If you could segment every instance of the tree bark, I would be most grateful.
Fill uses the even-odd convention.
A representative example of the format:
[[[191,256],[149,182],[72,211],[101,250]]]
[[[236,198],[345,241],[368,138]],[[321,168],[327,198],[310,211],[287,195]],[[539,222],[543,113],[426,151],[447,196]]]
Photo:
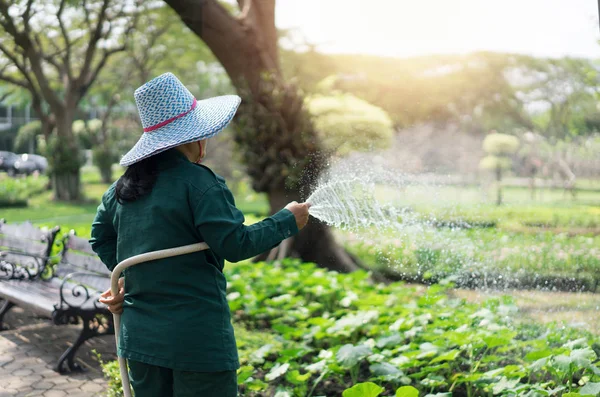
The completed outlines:
[[[52,178],[54,195],[55,199],[63,201],[77,201],[81,198],[80,173],[80,153],[77,141],[73,134],[72,129],[75,107],[68,109],[64,109],[59,112],[55,112],[57,122],[55,135],[51,137],[48,145],[48,149],[50,157],[50,164],[52,172]]]
[[[279,66],[278,39],[274,19],[275,0],[239,0],[242,15],[235,17],[217,0],[164,0],[168,5],[176,11],[184,23],[203,40],[226,70],[232,82],[244,100],[236,118],[237,129],[235,139],[242,149],[245,162],[255,190],[268,193],[271,213],[278,211],[291,201],[304,201],[319,172],[319,147],[314,129],[302,108],[303,98],[293,87],[285,83]],[[279,254],[298,257],[331,269],[346,272],[358,269],[354,260],[335,240],[330,228],[312,218],[308,226],[297,236],[281,245]],[[264,254],[263,259],[269,256]]]

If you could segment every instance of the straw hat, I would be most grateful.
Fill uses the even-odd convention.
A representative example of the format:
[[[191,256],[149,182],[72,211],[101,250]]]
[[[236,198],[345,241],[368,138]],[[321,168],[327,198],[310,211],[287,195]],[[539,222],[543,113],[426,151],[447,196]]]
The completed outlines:
[[[134,94],[144,132],[142,136],[130,151],[122,157],[119,163],[123,166],[128,166],[151,156],[183,144],[210,138],[224,129],[234,116],[241,101],[240,97],[233,95],[220,96],[202,100],[197,100],[183,84],[172,73],[165,73],[148,82],[136,90]]]

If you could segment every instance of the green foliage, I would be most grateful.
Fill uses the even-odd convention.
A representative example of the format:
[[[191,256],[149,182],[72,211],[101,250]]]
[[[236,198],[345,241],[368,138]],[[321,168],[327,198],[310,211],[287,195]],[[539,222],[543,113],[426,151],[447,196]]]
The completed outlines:
[[[483,142],[483,148],[485,152],[491,155],[500,156],[506,156],[511,155],[515,153],[519,147],[519,140],[517,137],[510,135],[498,133],[491,133],[486,136]]]
[[[27,202],[29,198],[40,193],[46,189],[48,185],[48,177],[41,175],[39,176],[30,176],[17,178],[13,178],[0,176],[0,208],[11,207],[22,207],[27,206]]]
[[[14,141],[13,146],[13,151],[17,153],[21,153],[30,152],[30,145],[33,141],[35,147],[35,142],[37,141],[37,137],[41,132],[41,121],[32,121],[20,127]]]
[[[98,141],[97,135],[100,133],[102,125],[102,121],[98,119],[92,119],[87,121],[83,120],[77,120],[73,122],[72,127],[72,131],[78,141],[81,148],[86,149],[92,149]]]
[[[600,258],[594,248],[600,244],[600,238],[586,235],[570,236],[566,233],[557,234],[552,232],[527,233],[498,230],[494,228],[453,230],[451,226],[446,229],[439,229],[427,238],[406,236],[399,240],[393,232],[378,231],[377,239],[343,236],[342,240],[347,248],[368,266],[391,276],[421,282],[438,282],[450,277],[456,285],[469,287],[480,285],[486,279],[517,288],[556,288],[562,290],[583,289],[594,291],[600,282]],[[444,242],[454,242],[451,247],[445,247]],[[454,225],[462,224],[455,220]]]
[[[592,347],[594,338],[585,332],[560,326],[516,323],[517,309],[509,297],[493,299],[479,305],[449,298],[446,287],[434,285],[424,290],[399,283],[386,285],[374,283],[366,273],[339,274],[293,260],[286,260],[281,263],[242,263],[228,266],[228,299],[240,348],[241,367],[238,373],[240,396],[251,397],[265,395],[314,396],[323,395],[364,396],[391,395],[414,397],[418,394],[487,396],[491,394],[507,396],[593,391],[600,379],[597,356]]]
[[[385,110],[398,127],[406,127],[421,123],[438,122],[460,123],[465,130],[483,133],[492,129],[511,130],[518,128],[541,131],[545,136],[563,139],[569,137],[591,134],[599,130],[600,112],[596,106],[597,100],[595,96],[600,84],[593,60],[568,58],[553,59],[511,54],[480,52],[463,55],[438,55],[399,59],[361,55],[323,55],[313,50],[300,53],[282,52],[283,65],[288,75],[297,77],[306,91],[319,92],[322,88],[341,90],[357,96]],[[527,104],[546,104],[548,109],[536,114],[527,111]]]
[[[512,167],[512,162],[510,158],[504,157],[500,157],[492,155],[485,156],[480,162],[480,168],[487,170],[495,170],[497,169],[508,170]]]
[[[301,187],[312,186],[327,156],[326,152],[322,151],[319,139],[307,110],[303,106],[302,93],[291,84],[283,88],[278,86],[278,82],[273,76],[265,75],[261,80],[260,90],[264,92],[265,102],[260,102],[254,99],[249,89],[237,89],[243,100],[237,114],[234,138],[241,152],[242,162],[246,165],[248,175],[252,179],[253,189],[257,192],[283,191],[287,188],[299,191]]]
[[[80,150],[79,142],[57,134],[53,134],[47,139],[41,136],[39,137],[38,146],[42,155],[48,158],[49,168],[49,173],[53,175],[67,174],[74,173],[78,173],[81,166],[84,162],[83,154]]]
[[[105,377],[108,381],[108,388],[107,392],[106,397],[122,397],[123,395],[119,364],[117,360],[105,362],[102,358],[99,353],[94,350],[93,352],[96,356],[101,365],[102,371]]]
[[[111,183],[113,179],[112,176],[112,167],[114,163],[118,162],[119,158],[119,153],[115,149],[113,145],[107,144],[99,145],[93,148],[92,153],[92,157],[94,165],[98,167],[102,177],[102,181],[105,183]]]
[[[384,390],[383,388],[371,382],[363,382],[365,383],[360,383],[350,388],[345,390],[342,395],[344,397],[376,397],[380,395]]]
[[[387,148],[391,145],[393,134],[392,122],[385,111],[351,94],[338,93],[331,95],[316,95],[306,98],[307,108],[313,118],[315,126],[325,150],[341,156],[347,155],[354,151],[364,151]]]

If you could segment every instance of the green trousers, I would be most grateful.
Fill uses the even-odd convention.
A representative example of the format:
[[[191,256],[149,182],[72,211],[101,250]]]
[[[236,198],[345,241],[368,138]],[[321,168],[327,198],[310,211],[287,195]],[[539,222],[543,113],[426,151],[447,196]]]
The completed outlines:
[[[136,397],[237,397],[237,371],[211,372],[201,372],[181,371],[128,360],[130,381]]]

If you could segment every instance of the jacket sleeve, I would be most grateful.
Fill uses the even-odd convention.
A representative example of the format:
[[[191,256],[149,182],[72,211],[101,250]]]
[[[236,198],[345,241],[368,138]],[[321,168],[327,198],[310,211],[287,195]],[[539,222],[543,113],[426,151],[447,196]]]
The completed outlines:
[[[298,230],[294,215],[288,210],[284,209],[269,217],[259,222],[249,226],[244,225],[245,218],[242,212],[236,208],[233,196],[225,184],[218,182],[201,195],[196,197],[197,202],[194,208],[194,220],[195,226],[213,252],[230,262],[236,262],[253,257],[272,248],[285,239],[297,234]]]
[[[101,204],[99,206],[94,220],[92,224],[91,233],[91,239],[89,240],[93,250],[97,253],[104,264],[112,271],[117,264],[117,234],[112,222],[113,217],[108,204],[108,192],[103,195]]]

